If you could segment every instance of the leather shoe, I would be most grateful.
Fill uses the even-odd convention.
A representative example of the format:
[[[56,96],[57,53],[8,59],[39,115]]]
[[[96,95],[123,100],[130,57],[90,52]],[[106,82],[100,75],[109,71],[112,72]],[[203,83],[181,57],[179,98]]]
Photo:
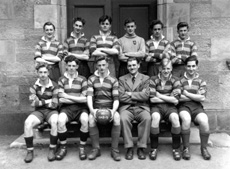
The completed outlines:
[[[79,150],[79,156],[80,160],[85,160],[87,157],[87,153],[86,155],[85,148],[84,147],[80,147]]]
[[[120,161],[121,159],[119,152],[120,151],[116,149],[112,149],[111,152],[111,156],[114,160],[115,161]]]
[[[173,156],[174,160],[179,161],[181,158],[181,154],[179,149],[173,149]]]
[[[182,153],[182,158],[186,160],[190,160],[191,155],[190,154],[189,148],[187,147],[185,147]]]
[[[130,160],[134,159],[133,158],[133,152],[134,154],[133,149],[134,148],[128,148],[125,156],[125,159]]]
[[[146,154],[145,156],[144,148],[138,148],[137,151],[138,159],[142,160],[146,159]]]
[[[152,149],[149,153],[149,158],[152,160],[156,160],[157,156],[157,151],[158,153],[157,149]]]
[[[211,156],[207,149],[208,148],[201,148],[201,153],[205,161],[206,160],[210,160],[211,158]]]
[[[24,160],[27,164],[28,163],[32,162],[34,155],[33,150],[27,150],[27,154]]]
[[[49,148],[49,152],[47,157],[48,159],[48,161],[54,161],[55,159],[56,147],[52,148]]]
[[[67,150],[66,146],[61,146],[56,155],[56,159],[58,160],[62,160],[66,155],[67,154]]]
[[[100,150],[99,148],[96,148],[92,149],[92,150],[89,155],[88,158],[90,160],[94,160],[101,155]]]

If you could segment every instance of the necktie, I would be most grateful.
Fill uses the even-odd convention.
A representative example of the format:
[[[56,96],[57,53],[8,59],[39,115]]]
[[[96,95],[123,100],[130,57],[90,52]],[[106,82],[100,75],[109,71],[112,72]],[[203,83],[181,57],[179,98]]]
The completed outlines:
[[[135,77],[132,77],[132,81],[134,85],[135,82]]]

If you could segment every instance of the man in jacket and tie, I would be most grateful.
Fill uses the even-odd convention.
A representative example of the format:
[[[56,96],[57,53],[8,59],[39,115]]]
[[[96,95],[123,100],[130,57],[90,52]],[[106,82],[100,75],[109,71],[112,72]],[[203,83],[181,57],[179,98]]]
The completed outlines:
[[[122,132],[124,140],[124,145],[127,150],[125,158],[128,160],[133,160],[133,143],[131,130],[132,128],[132,121],[134,120],[138,122],[138,131],[137,152],[138,158],[142,160],[146,158],[144,150],[147,146],[147,141],[149,136],[151,119],[150,115],[150,111],[148,103],[149,97],[149,76],[139,73],[138,70],[140,66],[140,61],[136,58],[128,58],[127,63],[127,68],[129,73],[119,78],[119,91],[120,109],[119,109],[121,120],[121,124]]]

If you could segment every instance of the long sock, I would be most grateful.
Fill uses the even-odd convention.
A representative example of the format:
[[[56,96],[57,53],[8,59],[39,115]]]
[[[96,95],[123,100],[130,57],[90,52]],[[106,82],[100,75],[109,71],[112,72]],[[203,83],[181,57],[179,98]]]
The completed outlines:
[[[50,147],[52,148],[56,147],[57,144],[58,136],[54,136],[50,134]]]
[[[31,137],[24,137],[26,143],[27,149],[33,150],[34,146],[33,148],[33,136]]]
[[[80,131],[80,146],[83,147],[85,146],[87,139],[89,135],[89,132],[84,132]]]
[[[181,134],[183,143],[183,147],[189,147],[190,131],[190,129],[186,130],[181,130]]]
[[[150,136],[151,146],[150,144],[152,150],[153,149],[157,149],[158,148],[159,140],[158,142],[159,138],[159,128],[155,128],[151,127],[150,132]]]
[[[200,133],[201,147],[204,148],[208,147],[207,146],[210,133],[209,132],[203,133],[200,132]]]
[[[89,132],[92,144],[93,148],[100,148],[99,143],[99,131],[97,126],[93,126],[95,127],[89,127]]]
[[[58,137],[60,141],[61,145],[65,145],[66,143],[67,136],[67,132],[63,132],[65,133],[58,133]]]
[[[180,134],[181,130],[181,127],[173,127],[171,128],[172,140],[172,147],[173,149],[177,149],[180,148],[181,140]]]
[[[119,139],[120,138],[121,126],[120,125],[116,126],[114,124],[111,131],[112,145],[112,149],[118,149]]]

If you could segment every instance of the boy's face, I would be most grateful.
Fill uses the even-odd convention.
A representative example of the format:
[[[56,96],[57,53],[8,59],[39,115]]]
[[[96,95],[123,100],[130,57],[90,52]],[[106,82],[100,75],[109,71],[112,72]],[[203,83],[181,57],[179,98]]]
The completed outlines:
[[[77,34],[81,33],[81,32],[83,28],[83,23],[81,21],[77,21],[73,24],[74,32]]]
[[[188,31],[189,31],[187,27],[186,26],[184,27],[179,28],[178,32],[180,39],[184,40],[187,39],[188,35]]]
[[[100,60],[102,61],[98,61],[97,64],[97,69],[99,73],[99,74],[103,74],[107,72],[108,68],[108,62],[105,60]]]
[[[152,33],[155,38],[160,38],[162,34],[162,25],[161,24],[157,24],[153,26],[153,28]]]
[[[170,61],[167,65],[162,66],[161,73],[161,74],[164,78],[168,78],[170,76],[172,69],[172,65]]]
[[[191,76],[192,76],[197,72],[198,66],[196,65],[196,61],[191,61],[187,62],[186,68],[186,72]]]
[[[132,35],[135,34],[136,26],[134,22],[130,22],[132,23],[127,23],[124,28],[126,32],[128,35]]]
[[[48,79],[49,73],[48,69],[46,67],[42,67],[37,71],[38,77],[41,81],[44,81]]]
[[[66,69],[68,73],[68,74],[73,75],[77,72],[78,66],[75,61],[71,61],[73,62],[68,62],[66,65]]]
[[[135,75],[137,73],[140,66],[140,64],[135,60],[130,60],[132,61],[128,61],[127,64],[127,68],[129,72],[131,75]]]
[[[55,31],[53,26],[51,25],[46,25],[44,29],[45,35],[48,39],[52,39],[54,35]]]
[[[108,19],[106,20],[105,21],[100,23],[100,30],[105,33],[109,31],[110,31],[111,27],[111,25]]]

